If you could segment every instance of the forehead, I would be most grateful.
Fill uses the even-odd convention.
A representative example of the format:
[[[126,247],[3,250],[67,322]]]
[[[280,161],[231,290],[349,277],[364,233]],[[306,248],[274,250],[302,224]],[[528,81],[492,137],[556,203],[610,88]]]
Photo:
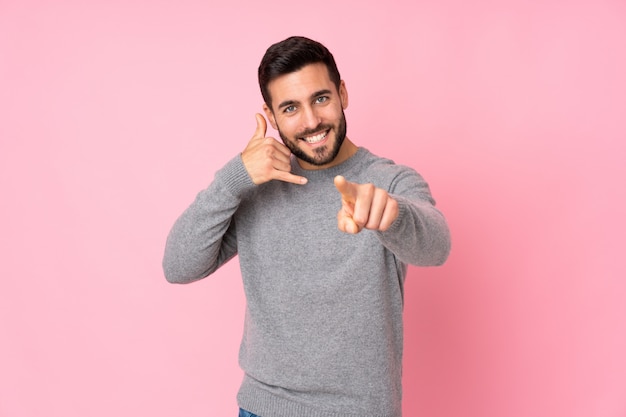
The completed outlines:
[[[307,99],[312,95],[321,90],[326,90],[335,91],[335,87],[329,76],[329,74],[325,64],[321,63],[313,63],[305,66],[297,71],[280,76],[273,80],[268,84],[268,88],[272,102],[277,104],[286,100],[301,101]]]

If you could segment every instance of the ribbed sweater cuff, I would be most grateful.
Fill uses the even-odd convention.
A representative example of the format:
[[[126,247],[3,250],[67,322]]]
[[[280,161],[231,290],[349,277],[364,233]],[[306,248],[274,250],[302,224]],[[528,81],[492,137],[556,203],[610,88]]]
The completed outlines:
[[[256,187],[244,166],[240,153],[237,156],[233,158],[222,168],[215,174],[215,180],[218,181],[222,188],[229,192],[234,196],[240,196],[245,191],[254,187]]]

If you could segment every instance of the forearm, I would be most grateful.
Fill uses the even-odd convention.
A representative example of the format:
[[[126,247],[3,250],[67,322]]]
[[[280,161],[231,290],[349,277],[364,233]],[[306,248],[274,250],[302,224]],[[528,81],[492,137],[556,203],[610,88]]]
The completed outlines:
[[[199,193],[195,200],[176,221],[167,238],[163,261],[163,268],[166,279],[173,283],[188,283],[208,276],[230,259],[236,255],[237,251],[235,230],[231,220],[239,205],[242,192],[253,185],[242,166],[240,156],[232,160],[216,174],[216,178],[208,188]]]
[[[412,200],[399,196],[391,196],[398,201],[399,213],[397,218],[388,230],[384,232],[377,232],[383,244],[397,256],[402,262],[419,266],[435,266],[443,264],[446,260],[450,251],[450,232],[446,221],[442,213],[429,202],[424,200]]]

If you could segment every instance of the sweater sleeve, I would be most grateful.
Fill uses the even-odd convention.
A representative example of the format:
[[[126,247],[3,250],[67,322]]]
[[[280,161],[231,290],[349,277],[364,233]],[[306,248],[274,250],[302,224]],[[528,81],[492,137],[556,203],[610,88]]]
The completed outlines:
[[[437,266],[445,263],[450,251],[450,233],[446,220],[442,214],[435,206],[435,202],[431,195],[428,185],[418,173],[408,168],[401,171],[392,181],[389,191],[390,196],[398,201],[399,215],[389,229],[384,232],[377,232],[382,244],[395,254],[401,262],[419,266]]]
[[[167,238],[163,260],[163,268],[166,279],[172,283],[189,283],[208,276],[237,254],[237,248],[235,224],[231,220],[238,207],[245,192],[255,187],[243,165],[239,154],[216,173],[214,181],[204,190],[199,193],[194,201],[175,222]]]

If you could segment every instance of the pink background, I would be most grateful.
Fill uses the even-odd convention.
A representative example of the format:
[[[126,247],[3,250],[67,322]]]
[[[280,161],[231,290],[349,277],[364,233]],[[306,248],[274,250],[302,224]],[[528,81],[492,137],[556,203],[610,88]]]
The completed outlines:
[[[255,71],[266,46],[294,33],[322,40],[334,53],[349,91],[348,134],[354,142],[415,168],[426,177],[453,231],[453,253],[444,268],[410,268],[406,292],[405,415],[437,417],[626,416],[626,270],[624,263],[626,68],[626,3],[620,0],[529,1],[348,1],[288,2],[120,1],[0,1],[0,257],[0,417],[164,416],[236,416],[235,396],[241,376],[236,359],[245,305],[236,260],[211,278],[185,287],[166,284],[160,265],[166,235],[176,217],[211,180],[214,172],[245,146],[255,129],[254,113],[262,109]]]

